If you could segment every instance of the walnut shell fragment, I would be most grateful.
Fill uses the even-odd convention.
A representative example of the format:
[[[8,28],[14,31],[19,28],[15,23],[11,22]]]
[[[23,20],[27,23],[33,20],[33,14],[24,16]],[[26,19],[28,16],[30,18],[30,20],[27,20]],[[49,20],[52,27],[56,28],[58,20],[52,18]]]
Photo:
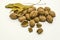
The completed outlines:
[[[43,31],[42,27],[41,29],[40,27],[37,31],[38,34],[41,34]]]
[[[36,24],[37,28],[41,28],[42,26],[42,24],[38,23]]]
[[[39,20],[42,22],[45,22],[46,21],[46,17],[44,16],[39,16]]]
[[[35,21],[34,20],[30,20],[29,23],[30,27],[34,27],[35,25]]]
[[[33,30],[32,28],[28,28],[28,30],[30,33],[34,31]]]
[[[22,27],[27,27],[28,25],[28,21],[26,20],[21,23]]]
[[[12,15],[11,13],[9,17],[14,20],[15,19],[17,19],[18,18],[16,13],[12,13]]]
[[[52,23],[53,21],[53,20],[52,16],[48,15],[46,18],[48,23]]]

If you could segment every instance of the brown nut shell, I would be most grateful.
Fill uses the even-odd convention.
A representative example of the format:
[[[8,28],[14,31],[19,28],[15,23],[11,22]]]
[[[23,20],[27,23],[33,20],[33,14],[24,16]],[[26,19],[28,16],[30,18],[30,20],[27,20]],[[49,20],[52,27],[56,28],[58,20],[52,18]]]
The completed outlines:
[[[29,14],[25,14],[26,19],[29,20],[30,20],[30,15]]]
[[[37,28],[41,28],[42,26],[42,24],[38,23],[36,24]]]
[[[48,11],[44,11],[44,15],[46,16],[50,14],[49,13]]]
[[[44,15],[44,9],[41,7],[40,6],[37,10],[39,15]]]
[[[37,9],[34,7],[30,7],[29,9],[28,7],[28,11],[29,13]]]
[[[46,17],[44,16],[39,16],[39,20],[42,22],[45,22],[46,21]]]
[[[53,20],[52,16],[48,15],[46,18],[48,23],[52,23],[53,21]]]
[[[38,34],[41,34],[43,31],[42,27],[41,29],[40,27],[37,31]]]
[[[21,23],[22,27],[27,27],[28,25],[28,21],[26,20]]]
[[[34,27],[35,25],[35,21],[34,20],[30,20],[29,23],[30,27]]]
[[[50,10],[50,8],[49,7],[45,7],[44,10],[49,12]]]
[[[33,30],[32,28],[28,28],[28,30],[30,33],[34,31]]]
[[[38,14],[38,12],[37,11],[33,11],[30,13],[30,17],[33,18],[37,16]]]
[[[22,16],[17,19],[21,22],[27,19],[26,18],[25,16]]]
[[[35,17],[34,20],[37,24],[39,22],[39,18],[37,17]]]
[[[49,14],[53,17],[57,16],[56,15],[54,11],[49,11]]]
[[[27,10],[23,10],[25,11],[21,12],[25,15],[27,12]]]
[[[12,13],[12,15],[11,13],[9,17],[14,20],[15,19],[17,19],[18,18],[16,13]]]

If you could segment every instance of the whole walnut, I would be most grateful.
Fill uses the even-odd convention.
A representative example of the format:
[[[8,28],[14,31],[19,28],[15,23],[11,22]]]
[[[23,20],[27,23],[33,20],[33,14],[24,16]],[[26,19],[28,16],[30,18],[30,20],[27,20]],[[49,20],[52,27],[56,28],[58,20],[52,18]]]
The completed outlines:
[[[12,13],[12,15],[11,13],[9,17],[12,19],[17,19],[18,18],[16,13]]]
[[[53,21],[53,20],[52,16],[48,15],[46,18],[48,23],[52,23]]]
[[[22,16],[17,19],[21,22],[27,19],[26,18],[25,16]]]
[[[44,16],[39,16],[39,20],[42,22],[45,22],[46,21],[46,17]]]
[[[40,15],[44,15],[44,9],[41,7],[40,6],[37,10],[39,14]]]
[[[38,12],[37,11],[33,11],[30,13],[30,17],[33,18],[37,16],[38,16]]]
[[[54,11],[49,11],[49,14],[53,17],[57,16],[56,15]]]

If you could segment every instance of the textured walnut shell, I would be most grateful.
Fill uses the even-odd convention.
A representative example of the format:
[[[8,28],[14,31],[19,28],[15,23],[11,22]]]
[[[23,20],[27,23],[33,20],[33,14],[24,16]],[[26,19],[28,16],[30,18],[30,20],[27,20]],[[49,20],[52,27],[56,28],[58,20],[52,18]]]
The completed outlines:
[[[44,10],[46,11],[50,11],[50,8],[49,7],[45,7]]]
[[[46,17],[44,16],[39,16],[39,20],[42,22],[45,22],[46,21]]]
[[[35,17],[34,20],[37,24],[39,22],[39,18],[37,17]]]
[[[43,25],[39,23],[38,23],[36,24],[37,28],[39,28]]]
[[[38,14],[38,12],[37,11],[33,11],[30,13],[30,17],[33,18],[37,16]]]
[[[30,15],[29,14],[25,14],[26,19],[29,20],[30,20]]]
[[[43,31],[42,27],[41,29],[40,27],[37,31],[38,34],[41,34]]]
[[[53,20],[52,16],[48,15],[46,18],[48,23],[52,23],[53,21]]]
[[[12,13],[12,15],[11,13],[9,17],[12,19],[17,19],[18,18],[16,13]]]
[[[27,19],[26,18],[25,16],[22,16],[17,19],[21,22]]]
[[[28,7],[28,11],[29,13],[37,9],[34,7],[30,7],[29,9]]]
[[[44,15],[44,9],[41,7],[40,6],[37,10],[39,14],[40,15]]]
[[[34,20],[30,20],[29,23],[30,27],[34,27],[35,25],[35,21]]]
[[[28,28],[28,30],[30,33],[34,30],[32,28]]]
[[[23,10],[25,11],[21,12],[25,15],[27,12],[27,10]]]
[[[48,11],[44,11],[44,15],[46,16],[50,14],[49,13]]]
[[[56,15],[54,11],[49,11],[49,14],[53,17],[57,16]]]
[[[28,21],[26,20],[21,23],[22,27],[27,27],[28,25]]]

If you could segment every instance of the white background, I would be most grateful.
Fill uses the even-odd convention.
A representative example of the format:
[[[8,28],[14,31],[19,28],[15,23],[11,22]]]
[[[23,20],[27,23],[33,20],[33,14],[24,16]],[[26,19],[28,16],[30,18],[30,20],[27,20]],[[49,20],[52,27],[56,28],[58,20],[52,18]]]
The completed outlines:
[[[36,3],[40,0],[0,0],[0,40],[60,40],[60,2],[59,4],[60,0],[42,0],[41,3],[46,3],[46,5],[35,5],[36,7],[40,6],[44,7],[47,6],[51,8],[51,10],[55,11],[56,15],[56,18],[55,16],[54,20],[52,24],[50,24],[46,22],[42,23],[43,24],[42,27],[44,31],[42,34],[38,35],[36,32],[37,28],[35,28],[37,27],[33,28],[33,32],[31,33],[28,32],[28,27],[26,28],[22,28],[19,21],[17,20],[12,20],[9,18],[10,12],[10,10],[5,8],[5,4],[6,5],[10,3],[24,3],[22,4],[30,2],[31,3]]]

